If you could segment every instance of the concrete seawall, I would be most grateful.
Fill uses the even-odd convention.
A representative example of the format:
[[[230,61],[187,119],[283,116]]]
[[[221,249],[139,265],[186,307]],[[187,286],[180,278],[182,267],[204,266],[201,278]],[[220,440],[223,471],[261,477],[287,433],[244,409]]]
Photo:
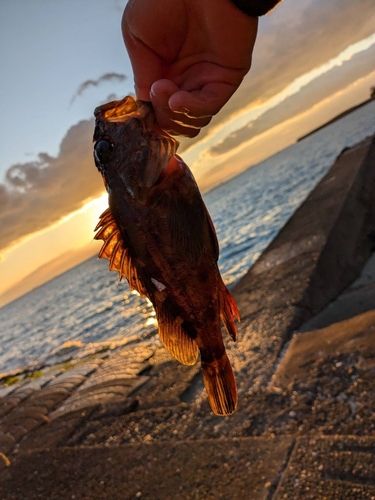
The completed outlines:
[[[243,319],[262,308],[284,309],[292,304],[295,309],[295,318],[288,333],[300,326],[301,322],[316,314],[352,282],[356,278],[373,251],[375,244],[375,138],[369,138],[357,146],[343,151],[329,171],[282,229],[259,259],[235,287],[233,291]],[[281,277],[284,291],[278,285]]]
[[[147,343],[120,348],[111,355],[103,354],[83,360],[74,366],[55,366],[46,371],[39,377],[0,387],[0,499],[9,499],[224,499],[275,500],[285,499],[375,499],[375,300],[375,258],[375,140],[373,136],[341,154],[328,172],[233,291],[242,315],[237,344],[230,344],[228,350],[235,369],[239,392],[239,408],[232,417],[218,418],[210,412],[198,366],[188,367],[180,365],[163,349]]]

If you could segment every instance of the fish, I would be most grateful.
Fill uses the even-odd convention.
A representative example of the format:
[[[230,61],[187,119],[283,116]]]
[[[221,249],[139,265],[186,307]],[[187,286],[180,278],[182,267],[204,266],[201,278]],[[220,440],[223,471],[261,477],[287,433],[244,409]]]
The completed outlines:
[[[219,247],[214,226],[192,173],[181,157],[177,155],[178,141],[164,132],[158,127],[151,103],[128,96],[121,100],[110,102],[95,108],[94,159],[97,168],[101,174],[108,194],[108,209],[102,214],[96,227],[95,239],[104,241],[98,256],[109,260],[109,269],[119,272],[120,281],[125,276],[131,289],[148,298],[155,309],[159,336],[163,345],[176,360],[185,365],[194,365],[200,355],[204,384],[212,411],[217,415],[224,416],[232,414],[237,407],[238,399],[235,376],[224,345],[221,330],[221,320],[234,342],[237,335],[235,319],[240,320],[237,305],[223,282],[218,266]]]

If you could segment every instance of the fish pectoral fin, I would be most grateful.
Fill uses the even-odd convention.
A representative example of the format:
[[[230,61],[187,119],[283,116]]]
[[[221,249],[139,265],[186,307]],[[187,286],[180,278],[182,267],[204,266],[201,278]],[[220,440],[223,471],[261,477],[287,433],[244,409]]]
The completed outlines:
[[[204,382],[210,405],[212,410],[216,415],[223,416],[229,415],[233,413],[237,407],[238,399],[236,384],[234,374],[228,357],[225,351],[221,358],[206,362],[204,357],[204,353],[201,352],[202,360],[202,367]]]
[[[221,281],[219,293],[220,309],[220,315],[224,325],[232,339],[236,342],[237,334],[237,330],[234,322],[234,318],[240,321],[240,315],[236,304],[233,298],[223,282]]]
[[[185,365],[194,365],[198,357],[199,350],[196,343],[183,329],[181,325],[182,321],[181,318],[174,318],[160,310],[158,306],[155,307],[157,316],[159,331],[159,336],[164,346],[168,351],[176,360]]]
[[[93,239],[105,241],[97,257],[109,259],[110,264],[108,269],[118,271],[120,280],[125,276],[129,284],[130,290],[136,290],[142,295],[148,295],[143,284],[136,267],[133,263],[128,250],[125,246],[121,233],[113,216],[108,208],[101,216],[98,224],[95,229],[97,232]]]

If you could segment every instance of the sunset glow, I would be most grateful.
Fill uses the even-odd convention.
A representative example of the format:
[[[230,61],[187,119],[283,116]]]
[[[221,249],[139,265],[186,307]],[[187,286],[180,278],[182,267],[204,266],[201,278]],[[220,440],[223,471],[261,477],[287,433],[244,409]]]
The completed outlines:
[[[0,27],[3,50],[0,55],[3,72],[0,87],[4,100],[0,125],[1,135],[0,225],[1,229],[0,306],[97,253],[101,243],[93,240],[94,230],[100,215],[108,206],[103,184],[92,157],[93,109],[108,100],[120,99],[133,92],[132,69],[121,39],[120,20],[126,0],[104,2],[100,0],[78,3],[24,3],[22,10],[10,2],[3,6]],[[292,144],[300,137],[347,109],[367,99],[375,82],[374,62],[375,58],[375,8],[363,12],[352,3],[336,0],[327,4],[317,0],[291,0],[281,4],[268,16],[262,18],[252,68],[239,90],[207,128],[194,140],[181,139],[180,153],[193,171],[202,190],[206,191]],[[285,19],[294,19],[285,39]],[[310,25],[310,13],[315,15],[317,25]],[[319,31],[319,38],[312,43],[311,36]],[[20,34],[16,44],[14,40],[15,30]],[[97,32],[106,34],[98,38]]]

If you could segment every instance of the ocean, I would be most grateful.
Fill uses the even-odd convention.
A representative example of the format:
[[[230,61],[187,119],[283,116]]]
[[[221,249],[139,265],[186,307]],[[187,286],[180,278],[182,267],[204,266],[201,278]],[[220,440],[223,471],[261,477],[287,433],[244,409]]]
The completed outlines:
[[[0,372],[9,372],[22,367],[44,363],[51,363],[57,358],[52,354],[68,341],[76,341],[74,356],[80,357],[101,349],[105,345],[112,347],[129,342],[138,342],[155,337],[156,321],[152,306],[148,301],[129,291],[126,281],[119,282],[117,272],[108,272],[108,261],[92,258],[0,309]],[[220,245],[219,266],[226,284],[230,285],[238,280],[258,257],[327,171],[343,148],[352,146],[375,132],[375,101],[363,107],[270,158],[206,194],[204,199],[215,225]]]

